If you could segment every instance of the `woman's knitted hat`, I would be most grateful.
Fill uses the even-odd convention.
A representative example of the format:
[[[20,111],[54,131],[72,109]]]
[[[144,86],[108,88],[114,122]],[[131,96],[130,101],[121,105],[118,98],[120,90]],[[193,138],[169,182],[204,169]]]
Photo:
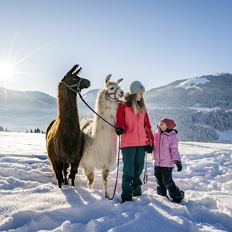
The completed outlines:
[[[135,94],[139,92],[145,92],[145,88],[141,83],[140,81],[133,81],[130,86],[130,89],[129,93],[131,94]]]

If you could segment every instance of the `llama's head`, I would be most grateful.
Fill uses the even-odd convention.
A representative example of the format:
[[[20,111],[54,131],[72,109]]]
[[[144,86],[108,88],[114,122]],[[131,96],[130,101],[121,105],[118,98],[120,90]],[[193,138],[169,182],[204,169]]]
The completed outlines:
[[[72,69],[71,68],[63,78],[61,81],[65,86],[74,91],[79,92],[83,89],[85,88],[89,88],[90,86],[90,81],[86,79],[79,77],[78,75],[80,72],[82,68],[78,65],[74,65]]]
[[[122,78],[117,80],[118,81],[114,81],[110,80],[111,78],[111,74],[107,76],[105,80],[105,85],[106,95],[108,99],[113,101],[117,101],[121,98],[123,97],[124,93],[122,89],[120,88],[119,83],[123,80]]]

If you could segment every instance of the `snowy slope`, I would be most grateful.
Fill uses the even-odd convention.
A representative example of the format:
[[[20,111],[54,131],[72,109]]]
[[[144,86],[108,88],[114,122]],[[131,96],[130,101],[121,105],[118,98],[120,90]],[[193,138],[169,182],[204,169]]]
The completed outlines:
[[[193,78],[192,78],[182,82],[175,87],[176,88],[183,88],[187,90],[187,89],[192,88],[197,88],[201,89],[201,88],[197,86],[205,84],[210,81],[206,78],[202,77],[195,77]]]
[[[174,172],[174,178],[176,182],[186,193],[186,200],[181,204],[175,204],[157,195],[154,190],[156,186],[153,174],[153,167],[151,157],[148,158],[148,165],[149,179],[147,184],[143,186],[144,194],[132,202],[120,204],[118,198],[120,191],[122,163],[120,161],[120,178],[117,190],[117,198],[112,201],[106,200],[102,195],[100,171],[96,173],[95,190],[88,190],[85,183],[86,179],[80,170],[75,187],[69,187],[58,188],[45,152],[45,142],[44,135],[20,133],[6,133],[2,132],[0,138],[0,231],[82,231],[109,231],[132,232],[155,231],[159,232],[182,231],[232,231],[232,144],[200,143],[189,142],[180,144],[180,149],[182,156],[184,168],[181,173]],[[110,173],[110,190],[112,194],[116,169]]]

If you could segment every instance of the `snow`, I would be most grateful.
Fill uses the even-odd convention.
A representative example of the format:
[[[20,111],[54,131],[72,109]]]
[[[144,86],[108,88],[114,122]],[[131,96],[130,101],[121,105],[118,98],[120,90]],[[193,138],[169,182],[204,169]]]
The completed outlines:
[[[186,107],[184,108],[184,107],[182,108],[186,109],[194,110],[200,112],[210,112],[215,111],[215,112],[223,109],[219,107],[210,107],[212,108],[207,107],[195,106],[193,107]]]
[[[232,231],[232,144],[184,142],[180,143],[180,150],[184,167],[181,173],[174,171],[174,179],[177,185],[185,191],[186,199],[180,204],[175,204],[156,194],[156,185],[153,173],[153,162],[149,154],[148,159],[148,183],[143,186],[143,195],[132,202],[120,203],[119,199],[121,188],[122,163],[120,159],[120,173],[116,196],[112,202],[103,197],[100,171],[96,172],[96,178],[94,190],[86,189],[86,179],[80,169],[76,180],[75,187],[66,186],[61,189],[57,187],[56,180],[52,173],[50,164],[47,158],[45,147],[45,139],[43,134],[11,133],[1,132],[0,137],[0,231],[31,231],[84,231],[121,231],[133,232],[154,231],[162,232],[179,231],[202,231],[207,232],[214,231]],[[116,169],[115,167],[110,174],[110,192],[112,193],[115,179]]]
[[[207,83],[208,82],[210,81],[207,78],[203,77],[195,77],[190,79],[189,79],[180,83],[180,84],[175,87],[176,88],[184,88],[186,90],[191,88],[195,88],[201,90],[201,88],[197,86],[202,85],[203,85]]]

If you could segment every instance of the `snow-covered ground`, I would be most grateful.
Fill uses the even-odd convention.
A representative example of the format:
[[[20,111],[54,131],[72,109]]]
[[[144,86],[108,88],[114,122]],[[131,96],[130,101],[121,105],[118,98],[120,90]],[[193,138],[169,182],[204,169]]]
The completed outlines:
[[[149,176],[148,183],[143,186],[144,194],[132,202],[120,204],[118,200],[120,193],[122,163],[120,161],[120,173],[116,199],[112,201],[105,199],[102,193],[100,172],[96,172],[95,190],[87,190],[86,185],[86,180],[80,169],[75,187],[66,186],[59,190],[56,184],[56,180],[51,171],[51,167],[46,155],[44,135],[38,134],[14,133],[0,133],[0,231],[26,231],[30,232],[37,231],[101,231],[140,232],[147,231],[151,232],[194,231],[232,231],[232,144],[208,143],[198,143],[190,142],[180,143],[180,147],[184,168],[181,173],[174,172],[174,178],[177,184],[185,191],[186,199],[180,204],[173,203],[162,197],[157,195],[155,190],[156,186],[151,157],[148,157],[148,168]],[[115,178],[116,168],[110,173],[110,190],[112,194]]]

